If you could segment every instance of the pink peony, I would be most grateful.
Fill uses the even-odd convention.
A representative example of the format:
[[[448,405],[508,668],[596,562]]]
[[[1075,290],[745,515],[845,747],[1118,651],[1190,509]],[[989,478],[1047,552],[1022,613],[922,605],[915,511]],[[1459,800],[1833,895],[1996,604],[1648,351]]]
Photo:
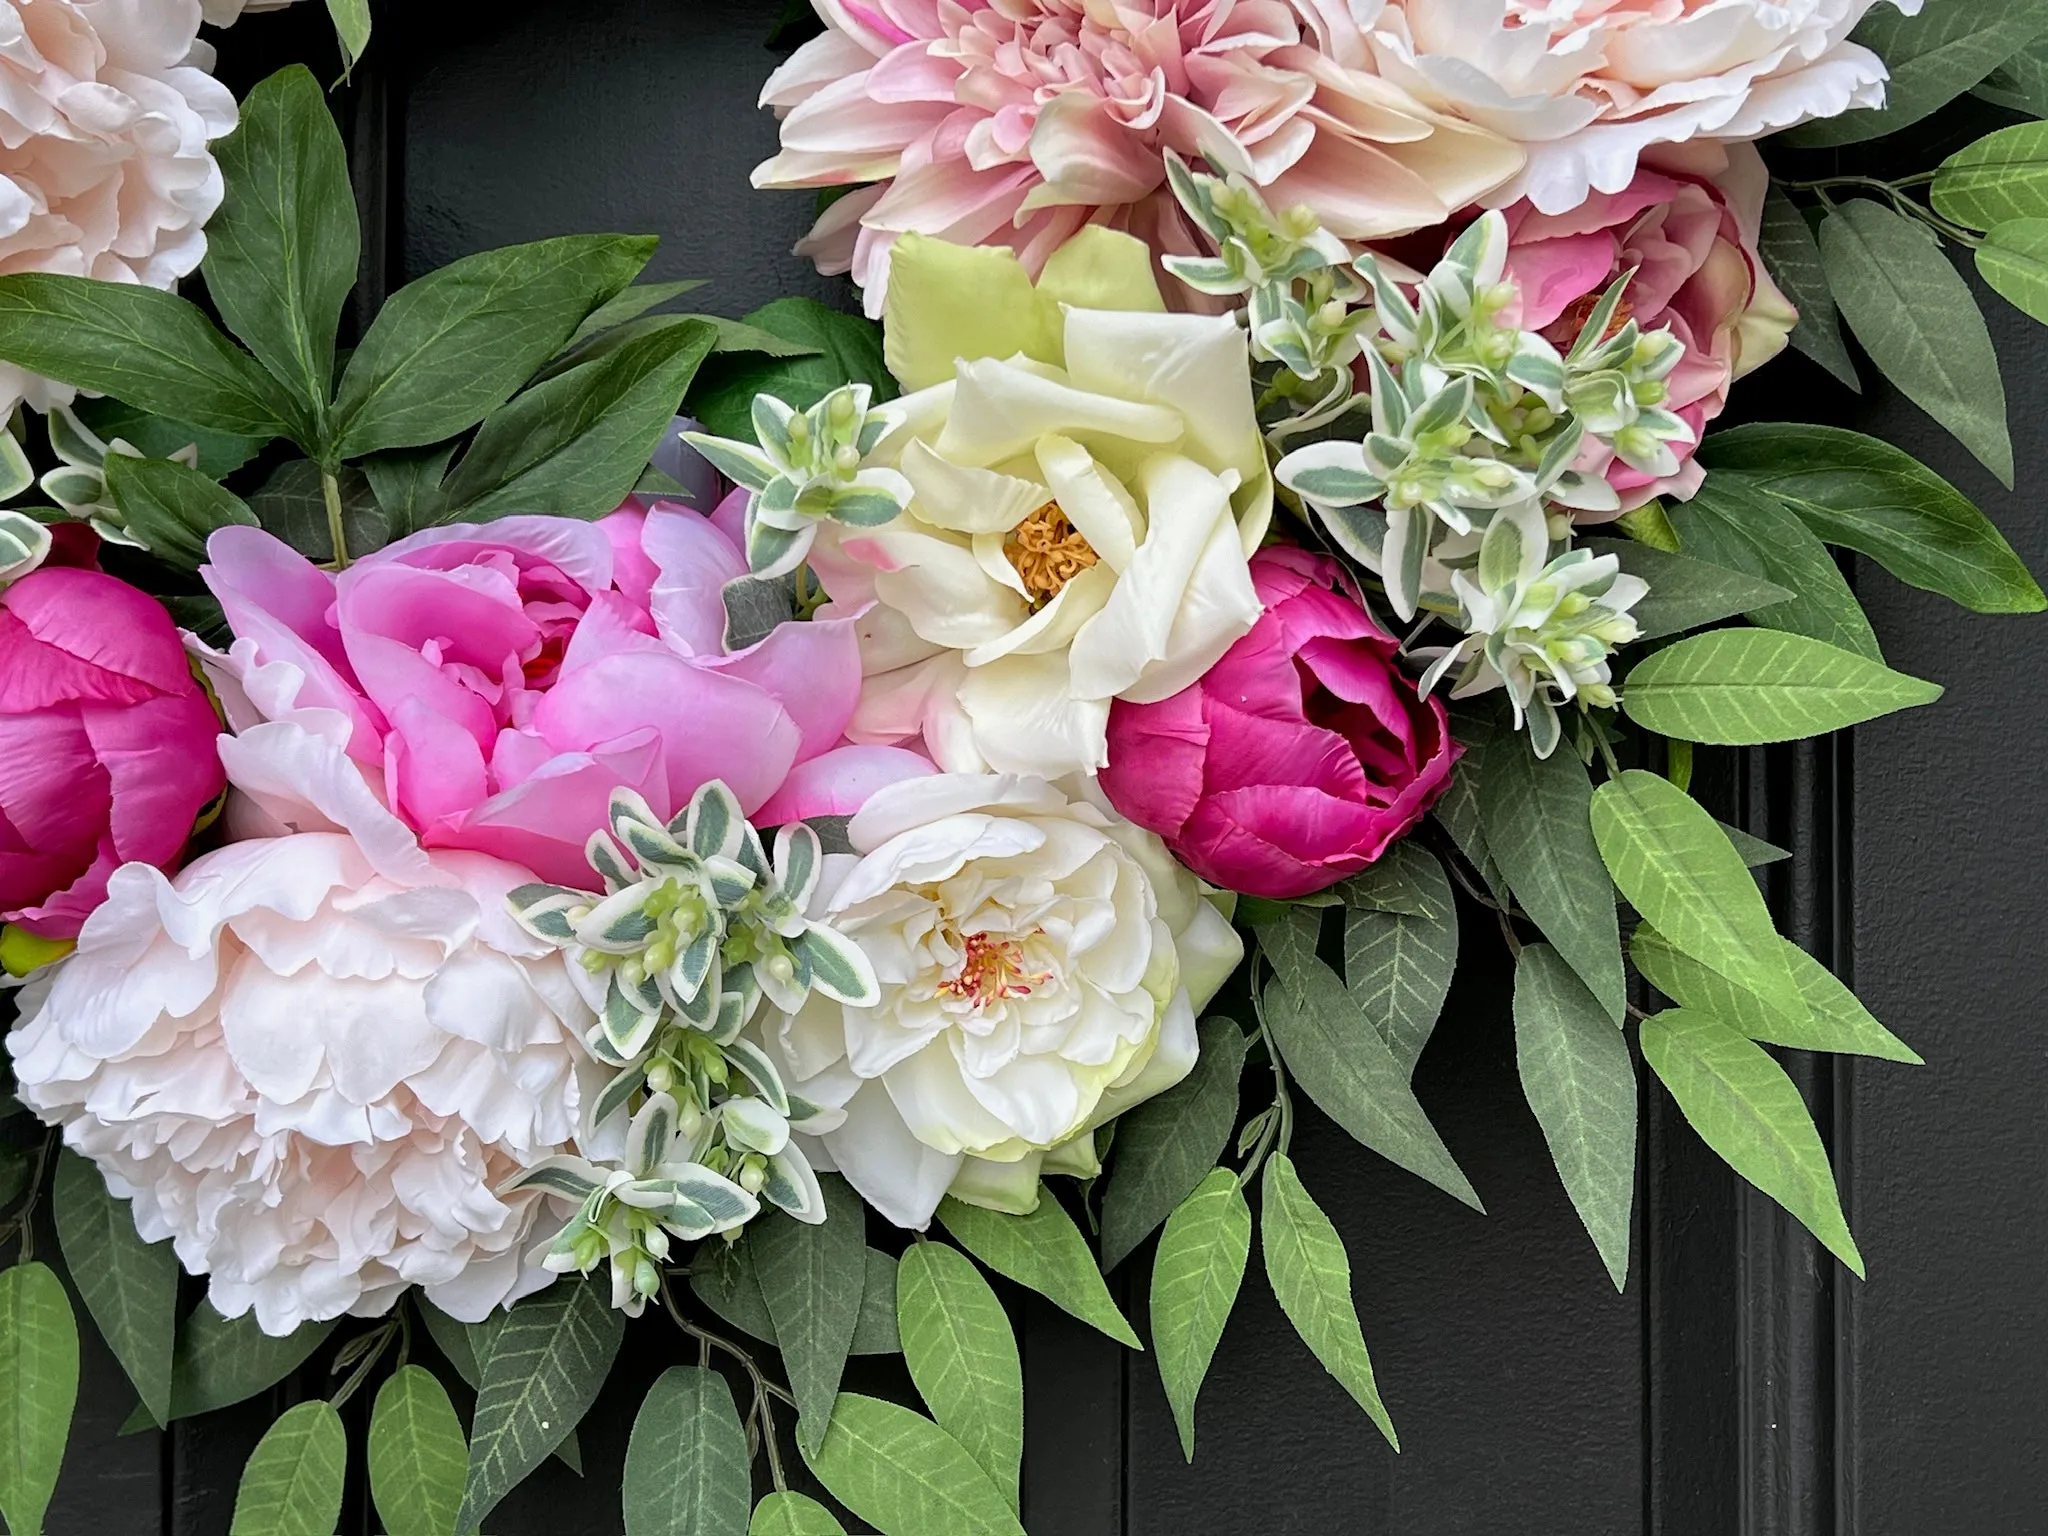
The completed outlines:
[[[912,229],[958,242],[1014,245],[1035,276],[1048,255],[1089,220],[1128,230],[1168,253],[1200,248],[1164,183],[1165,148],[1250,177],[1278,204],[1307,203],[1337,236],[1360,241],[1432,226],[1516,175],[1523,153],[1500,134],[1423,106],[1375,73],[1368,38],[1343,0],[813,0],[828,28],[770,77],[761,101],[783,116],[781,153],[754,172],[757,187],[842,187],[878,183],[834,202],[800,249],[827,272],[850,272],[865,289],[869,313],[881,314],[891,242]]]
[[[1265,614],[1198,683],[1156,704],[1115,704],[1109,722],[1110,762],[1099,781],[1114,806],[1130,820],[1157,833],[1187,866],[1215,885],[1260,897],[1289,900],[1325,888],[1374,862],[1427,811],[1447,786],[1457,753],[1441,700],[1423,700],[1395,660],[1398,644],[1367,615],[1334,561],[1298,549],[1273,546],[1255,556],[1250,568]]]
[[[106,895],[108,877],[124,862],[174,866],[198,817],[223,788],[223,769],[213,746],[220,721],[190,668],[178,632],[162,607],[139,591],[97,571],[50,564],[0,591],[0,917],[44,938],[71,939]]]
[[[290,679],[247,688],[257,720],[319,710],[345,722],[346,753],[380,780],[388,803],[429,848],[465,848],[521,863],[549,881],[588,882],[584,842],[602,823],[612,789],[630,786],[664,816],[678,812],[702,783],[723,778],[750,815],[769,809],[780,819],[838,812],[848,776],[867,782],[922,762],[888,749],[839,748],[860,687],[860,658],[852,620],[782,624],[755,646],[728,652],[722,586],[747,572],[740,550],[713,521],[676,504],[628,505],[596,524],[542,516],[430,529],[363,558],[336,578],[261,531],[229,527],[212,536],[205,575],[237,637],[232,669],[246,686],[259,670],[282,663]]]
[[[1507,211],[1510,233],[1509,274],[1522,290],[1520,324],[1543,333],[1563,350],[1570,346],[1604,289],[1622,272],[1634,270],[1619,317],[1632,317],[1646,330],[1668,327],[1685,346],[1685,358],[1668,380],[1668,407],[1694,428],[1694,443],[1673,445],[1686,461],[1678,475],[1659,479],[1637,471],[1594,442],[1578,467],[1589,473],[1604,473],[1629,509],[1662,495],[1691,497],[1705,474],[1692,458],[1700,432],[1723,410],[1730,384],[1780,353],[1798,316],[1764,268],[1756,245],[1768,174],[1753,145],[1700,143],[1654,151],[1622,192],[1594,195],[1570,214],[1546,215],[1524,202]]]

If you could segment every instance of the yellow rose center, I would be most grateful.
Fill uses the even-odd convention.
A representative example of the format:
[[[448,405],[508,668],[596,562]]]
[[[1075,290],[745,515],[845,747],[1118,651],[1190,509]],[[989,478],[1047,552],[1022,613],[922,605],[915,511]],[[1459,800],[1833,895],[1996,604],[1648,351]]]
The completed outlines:
[[[1035,986],[1049,979],[1051,972],[1028,972],[1021,946],[1014,940],[993,940],[985,932],[967,935],[963,942],[963,957],[955,976],[939,984],[939,990],[971,1003],[977,1011],[1000,1001],[1027,996]]]
[[[1099,556],[1056,504],[1049,502],[1035,511],[1007,535],[1002,549],[1035,602],[1041,604],[1055,598],[1068,582],[1098,563]]]

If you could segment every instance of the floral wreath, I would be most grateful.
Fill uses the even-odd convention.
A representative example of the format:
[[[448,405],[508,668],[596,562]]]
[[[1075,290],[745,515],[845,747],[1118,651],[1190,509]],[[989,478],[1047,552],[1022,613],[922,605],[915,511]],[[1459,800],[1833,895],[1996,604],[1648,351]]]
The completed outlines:
[[[1519,1076],[1568,1194],[1617,1289],[1629,1270],[1640,1056],[1709,1146],[1861,1275],[1822,1139],[1772,1047],[1919,1062],[1824,966],[1778,934],[1753,869],[1790,856],[1722,823],[1689,793],[1696,750],[1795,741],[1932,701],[1940,688],[1888,667],[1835,551],[1986,614],[2048,607],[2012,548],[1964,494],[1896,448],[1847,430],[1780,422],[1709,431],[1736,384],[1790,344],[1853,385],[1848,343],[2009,485],[2013,467],[1997,356],[1945,241],[2016,307],[2048,319],[2048,143],[2028,6],[1835,0],[1580,6],[1521,0],[911,3],[831,0],[762,93],[783,137],[758,186],[822,189],[805,254],[859,284],[866,317],[785,298],[741,320],[671,312],[688,284],[639,284],[653,239],[577,235],[473,255],[407,285],[341,350],[360,246],[343,142],[313,74],[287,68],[236,103],[209,76],[199,0],[0,0],[10,95],[0,342],[0,955],[13,985],[0,1308],[0,1513],[17,1533],[42,1528],[77,1390],[78,1327],[58,1262],[157,1426],[247,1399],[320,1355],[336,1384],[278,1417],[247,1465],[235,1530],[334,1530],[354,1458],[390,1531],[469,1532],[574,1434],[632,1326],[680,1329],[698,1356],[661,1374],[637,1417],[620,1492],[626,1531],[814,1536],[863,1520],[888,1536],[1019,1533],[1020,1354],[994,1274],[1152,1356],[1190,1458],[1198,1395],[1254,1249],[1300,1338],[1397,1450],[1339,1236],[1290,1154],[1311,1105],[1375,1154],[1481,1208],[1411,1087],[1474,921],[1509,949]],[[1906,128],[1972,87],[2016,117],[1923,175],[1774,177],[1767,164]],[[839,1390],[852,1354],[901,1355],[917,1405]],[[1103,1276],[1150,1250],[1144,1346]],[[330,0],[347,64],[370,43],[362,0]],[[351,1448],[338,1407],[374,1385],[366,1443]],[[179,1269],[207,1283],[180,1318]],[[206,308],[172,290],[203,268]]]

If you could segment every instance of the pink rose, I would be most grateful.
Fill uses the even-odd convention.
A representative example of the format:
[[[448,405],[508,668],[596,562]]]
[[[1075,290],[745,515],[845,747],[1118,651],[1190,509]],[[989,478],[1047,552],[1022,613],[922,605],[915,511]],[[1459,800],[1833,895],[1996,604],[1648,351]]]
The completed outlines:
[[[1763,267],[1756,245],[1768,175],[1753,145],[1700,142],[1651,150],[1625,190],[1594,194],[1572,212],[1547,216],[1525,201],[1505,211],[1510,230],[1509,275],[1523,291],[1520,322],[1567,350],[1607,286],[1624,271],[1635,270],[1619,314],[1650,330],[1666,327],[1685,345],[1686,356],[1668,380],[1668,406],[1698,433],[1722,411],[1730,384],[1781,352],[1797,315]],[[1672,444],[1685,461],[1678,475],[1659,480],[1632,468],[1595,442],[1580,461],[1582,471],[1605,474],[1627,510],[1662,495],[1690,498],[1705,473],[1691,458],[1695,445]]]
[[[1349,590],[1335,561],[1297,549],[1273,547],[1254,556],[1250,571],[1265,614],[1198,683],[1156,704],[1115,704],[1108,727],[1109,763],[1099,783],[1122,815],[1158,834],[1184,863],[1212,884],[1261,897],[1286,900],[1322,889],[1374,862],[1427,811],[1446,787],[1457,753],[1440,700],[1423,700],[1395,659],[1399,643],[1378,627]]]
[[[584,842],[601,825],[611,790],[630,786],[664,816],[676,813],[703,782],[723,778],[749,814],[777,820],[850,811],[849,794],[922,763],[905,752],[840,746],[860,685],[860,657],[852,620],[783,624],[754,646],[727,652],[722,587],[748,570],[738,547],[713,520],[675,504],[631,502],[596,524],[538,515],[429,529],[363,558],[336,578],[261,531],[231,527],[213,535],[205,575],[238,639],[234,656],[243,669],[282,661],[301,674],[294,707],[337,711],[348,720],[347,748],[426,847],[472,849],[524,865],[549,881],[588,881]]]
[[[133,587],[95,570],[52,565],[25,576],[0,592],[0,918],[47,939],[71,939],[106,896],[108,876],[126,862],[174,868],[198,817],[223,788],[223,770],[214,745],[221,723],[188,663],[178,631],[161,606]]]

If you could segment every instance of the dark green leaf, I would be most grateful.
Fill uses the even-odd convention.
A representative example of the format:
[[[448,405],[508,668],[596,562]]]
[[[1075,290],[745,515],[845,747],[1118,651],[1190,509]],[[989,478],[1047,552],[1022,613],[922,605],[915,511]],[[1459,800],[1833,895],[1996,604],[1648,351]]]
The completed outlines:
[[[384,536],[392,543],[441,520],[444,503],[441,488],[454,452],[453,444],[368,456],[359,466],[383,515]]]
[[[429,1370],[410,1363],[386,1380],[377,1393],[367,1437],[368,1473],[374,1504],[387,1536],[450,1536],[454,1532],[466,1478],[467,1446],[462,1427],[445,1390]]]
[[[568,351],[597,335],[640,318],[686,294],[704,286],[702,279],[654,283],[637,283],[627,286],[588,315],[571,339]]]
[[[814,1473],[836,1499],[887,1536],[1025,1536],[1001,1492],[957,1441],[929,1420],[895,1404],[849,1392],[843,1395],[822,1446],[805,1456]]]
[[[276,1339],[262,1332],[252,1312],[227,1320],[204,1299],[180,1324],[174,1355],[170,1418],[178,1421],[242,1401],[272,1386],[298,1368],[337,1326],[334,1320],[302,1324],[288,1336]],[[123,1426],[123,1433],[150,1426],[148,1410],[138,1409]]]
[[[1411,850],[1406,862],[1426,872],[1420,879],[1426,910],[1413,914],[1353,908],[1344,914],[1345,974],[1349,995],[1383,1039],[1396,1062],[1411,1075],[1437,1023],[1458,957],[1458,922],[1448,880],[1434,857],[1409,842],[1397,846]]]
[[[1492,720],[1484,715],[1462,712],[1453,715],[1454,738],[1466,749],[1457,761],[1449,784],[1434,809],[1435,816],[1496,901],[1505,904],[1508,899],[1506,884],[1486,844],[1480,805],[1481,766],[1485,745],[1496,732]]]
[[[207,476],[176,461],[109,454],[105,466],[106,484],[127,529],[165,563],[183,571],[196,571],[206,558],[206,539],[222,526],[258,526],[258,519],[246,504]]]
[[[1868,659],[1799,635],[1767,630],[1720,630],[1684,639],[1637,664],[1624,681],[1623,708],[1632,720],[1659,734],[1704,744],[1759,745],[1821,734],[1939,699],[1940,687],[1889,669]]]
[[[270,1426],[250,1456],[238,1489],[229,1536],[330,1536],[339,1529],[348,1442],[339,1414],[327,1401],[316,1399],[291,1407]]]
[[[81,398],[70,407],[76,418],[104,441],[124,440],[149,458],[169,458],[190,446],[198,449],[198,470],[213,479],[222,479],[250,462],[271,439],[218,432],[159,416],[112,398],[95,399]]]
[[[249,501],[249,509],[264,528],[316,563],[332,563],[333,548],[319,468],[309,460],[293,460],[280,465]],[[343,508],[343,531],[352,559],[380,548],[390,541],[385,515],[363,471],[344,465],[336,478]]]
[[[1337,885],[1332,893],[1349,907],[1423,918],[1440,918],[1451,910],[1453,903],[1448,881],[1439,862],[1427,849],[1406,838],[1389,847],[1377,862]]]
[[[646,1397],[633,1423],[623,1475],[625,1536],[743,1536],[748,1524],[752,1492],[747,1441],[727,1381],[712,1369],[674,1365],[662,1373]]]
[[[1788,601],[1795,596],[1791,590],[1743,570],[1713,562],[1711,556],[1700,558],[1658,551],[1637,541],[1587,538],[1581,544],[1598,555],[1614,554],[1623,571],[1648,581],[1651,590],[1631,611],[1645,640],[1664,638]]]
[[[842,1179],[824,1174],[819,1178],[827,1209],[826,1221],[812,1226],[780,1212],[765,1214],[751,1226],[746,1241],[752,1249],[754,1270],[799,1409],[798,1439],[806,1450],[814,1453],[825,1435],[860,1312],[865,1278],[864,1207]]]
[[[1252,1216],[1234,1172],[1218,1167],[1178,1206],[1168,1220],[1153,1265],[1150,1310],[1153,1351],[1179,1434],[1183,1455],[1191,1464],[1195,1455],[1195,1402],[1237,1297],[1249,1255]]]
[[[79,1372],[79,1338],[68,1298],[55,1273],[42,1263],[26,1263],[0,1272],[0,1512],[14,1536],[38,1536],[60,1471],[77,1396]]]
[[[1103,1198],[1101,1236],[1104,1269],[1114,1269],[1159,1225],[1221,1159],[1237,1117],[1240,1080],[1248,1042],[1241,1028],[1228,1017],[1211,1017],[1201,1021],[1199,1051],[1194,1068],[1181,1083],[1118,1118],[1116,1154]]]
[[[415,1293],[419,1303],[418,1311],[429,1335],[461,1379],[474,1391],[481,1379],[467,1325],[451,1317]]]
[[[691,1259],[689,1280],[692,1294],[724,1323],[771,1345],[775,1342],[774,1326],[761,1293],[753,1262],[754,1249],[745,1235],[738,1242],[702,1245]]]
[[[917,1242],[905,1252],[898,1270],[898,1324],[910,1377],[939,1425],[959,1442],[1005,1498],[1013,1511],[1017,1509],[1024,1438],[1022,1373],[1017,1343],[1002,1305],[973,1263],[955,1249],[933,1242]]]
[[[807,298],[781,298],[745,317],[746,323],[783,339],[817,349],[817,356],[778,359],[746,354],[719,356],[702,369],[688,399],[688,410],[712,433],[752,442],[751,407],[756,393],[769,393],[800,409],[807,408],[841,385],[852,381],[871,384],[876,402],[894,397],[895,386],[883,360],[880,329],[864,318],[834,310]]]
[[[1793,346],[1810,357],[1852,390],[1860,390],[1860,382],[1841,331],[1838,314],[1828,285],[1817,240],[1804,214],[1775,183],[1767,193],[1761,223],[1760,252],[1769,271],[1799,316],[1789,338]]]
[[[1142,1347],[1135,1333],[1116,1306],[1082,1234],[1051,1192],[1041,1185],[1037,1207],[1030,1214],[1020,1216],[994,1212],[947,1196],[936,1213],[948,1232],[987,1267],[1043,1295],[1074,1316],[1134,1350]]]
[[[122,1365],[153,1421],[166,1424],[170,1417],[179,1265],[169,1242],[145,1243],[138,1234],[128,1203],[113,1196],[94,1164],[67,1149],[60,1154],[53,1187],[54,1215],[66,1267],[101,1334]]]
[[[2037,122],[2011,126],[1980,138],[1944,160],[1930,191],[1934,209],[1959,224],[1985,231],[2012,220],[2048,217],[2048,126]]]
[[[1882,108],[1851,111],[1802,125],[1784,137],[1799,148],[1831,147],[1864,142],[1912,125],[1979,83],[2040,34],[2047,22],[2038,0],[1968,0],[1964,5],[1935,1],[1910,18],[1887,4],[1870,9],[1852,34],[1853,40],[1873,50],[1885,61],[1889,74]]]

